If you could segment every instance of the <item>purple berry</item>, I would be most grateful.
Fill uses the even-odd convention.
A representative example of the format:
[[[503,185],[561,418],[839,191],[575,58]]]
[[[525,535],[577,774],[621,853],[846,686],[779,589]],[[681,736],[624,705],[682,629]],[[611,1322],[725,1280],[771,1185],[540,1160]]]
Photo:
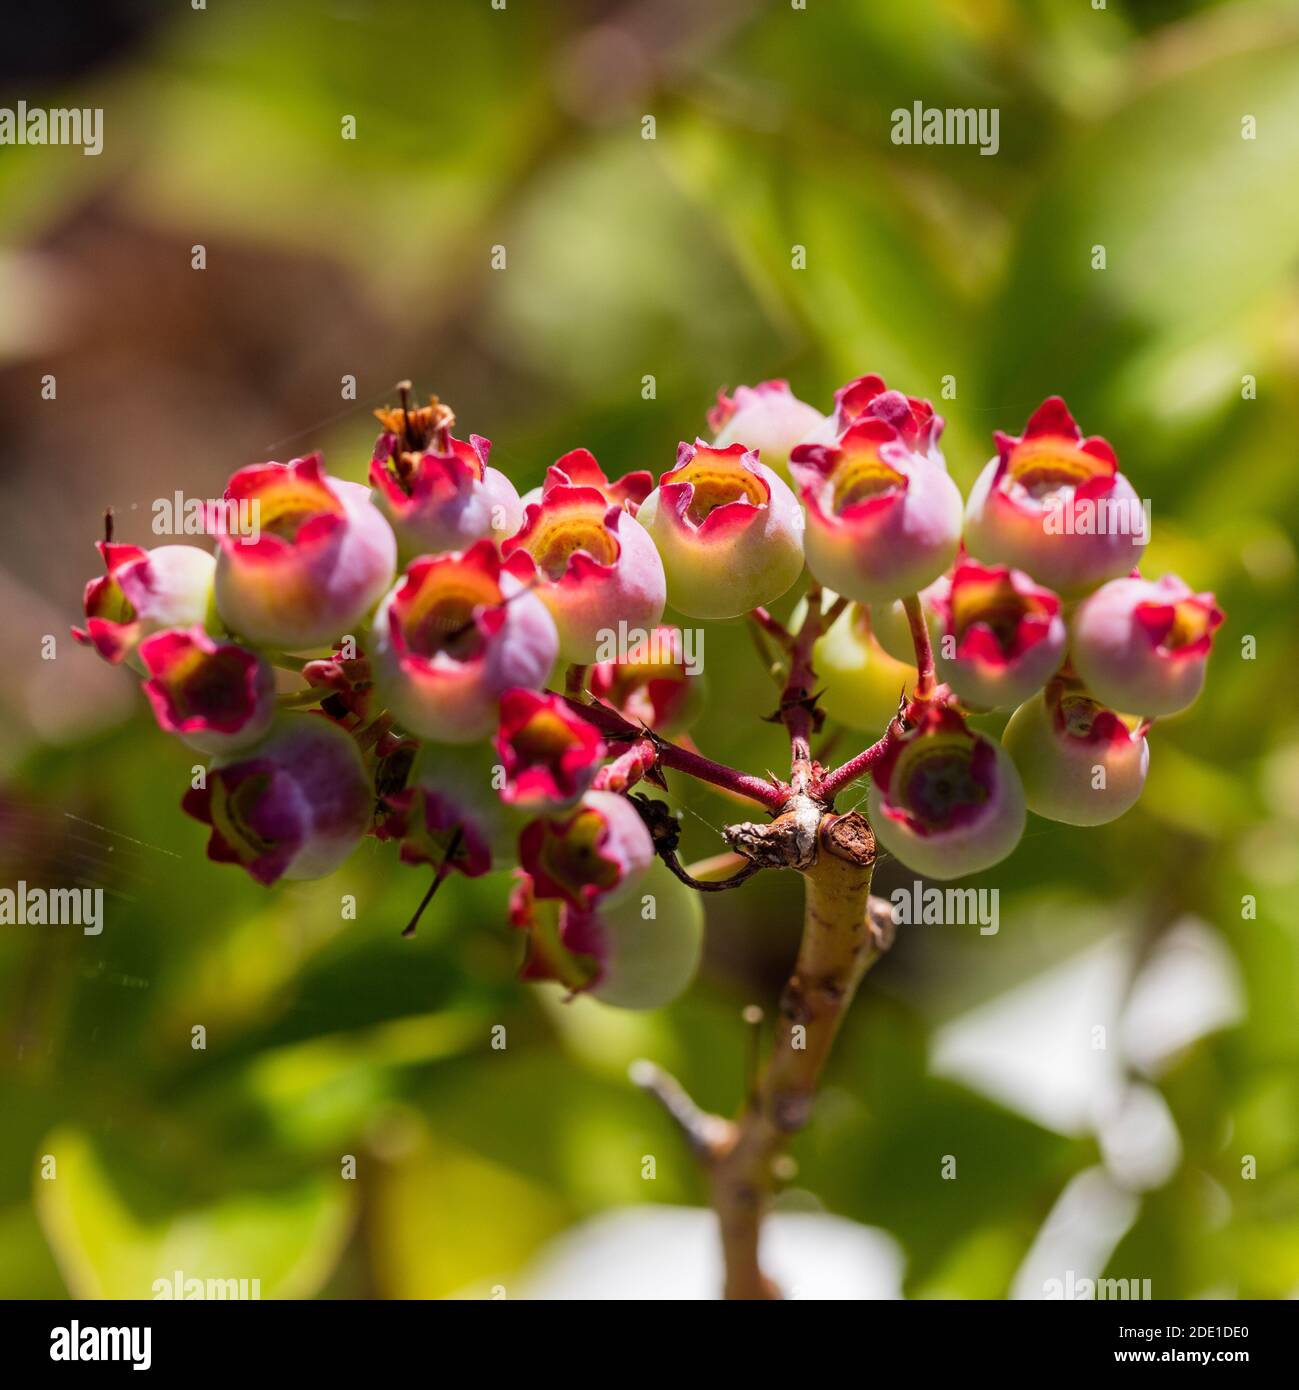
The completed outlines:
[[[910,868],[935,879],[949,879],[980,871],[1006,858],[1018,844],[1026,820],[1024,794],[1015,766],[1001,746],[969,729],[956,711],[933,704],[925,706],[918,724],[895,742],[871,770],[874,783],[869,795],[870,821],[881,844]]]
[[[208,770],[205,787],[188,791],[181,805],[185,812],[212,827],[207,853],[214,861],[241,864],[259,883],[270,884],[281,878],[312,879],[330,874],[356,849],[371,822],[374,790],[355,740],[322,715],[295,713],[281,716],[265,739],[244,751],[217,757]]]

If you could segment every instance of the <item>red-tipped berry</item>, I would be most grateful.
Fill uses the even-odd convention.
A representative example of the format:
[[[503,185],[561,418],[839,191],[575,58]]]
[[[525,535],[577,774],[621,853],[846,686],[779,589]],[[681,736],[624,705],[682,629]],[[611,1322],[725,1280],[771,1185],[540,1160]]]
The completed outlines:
[[[1139,797],[1147,775],[1150,753],[1145,735],[1130,729],[1115,713],[1096,702],[1076,680],[1059,677],[1013,712],[1001,738],[1020,773],[1029,810],[1050,819],[1078,826],[1100,825],[1121,816]]]
[[[544,492],[541,502],[529,504],[522,529],[502,545],[508,569],[523,583],[533,588],[553,617],[559,637],[561,655],[570,662],[587,664],[594,660],[603,638],[624,623],[629,627],[650,628],[659,622],[666,599],[665,571],[653,542],[638,521],[621,505],[611,505],[598,489],[557,484]]]
[[[930,877],[947,880],[983,870],[1007,857],[1019,842],[1026,820],[1024,794],[1015,766],[1002,746],[971,730],[955,711],[932,704],[925,707],[916,726],[894,742],[872,769],[874,783],[869,796],[870,820],[880,843],[907,866]]]
[[[228,500],[257,504],[260,520],[260,539],[251,543],[239,534],[221,533],[216,572],[216,606],[229,630],[252,642],[293,649],[324,645],[359,623],[391,584],[396,562],[396,545],[391,529],[363,486],[327,477],[318,454],[284,463],[269,463],[247,467],[234,474],[224,494]]]
[[[142,684],[161,729],[179,735],[188,745],[209,754],[233,751],[257,742],[269,729],[275,712],[274,670],[257,653],[232,643],[218,643],[197,626],[186,629],[172,629],[155,634],[140,644],[139,655],[149,678]]]
[[[578,715],[560,696],[523,689],[506,690],[500,701],[500,723],[494,743],[505,775],[500,798],[508,804],[525,810],[562,809],[576,802],[589,785],[606,753],[604,742],[592,724]]]
[[[892,424],[871,416],[852,424],[835,445],[807,445],[795,450],[790,464],[807,510],[806,554],[809,571],[823,584],[859,602],[884,603],[924,588],[946,570],[956,556],[961,524],[961,499],[956,485],[941,466],[911,448]]]
[[[1119,469],[1113,448],[1101,437],[1084,438],[1061,397],[1049,397],[1031,416],[1021,437],[995,434],[997,453],[977,479],[967,502],[965,540],[971,554],[983,561],[1020,568],[1064,596],[1076,596],[1135,567],[1148,539],[1148,524],[1139,498]]]
[[[658,546],[667,576],[669,601],[681,612],[696,618],[730,618],[775,600],[795,582],[802,570],[802,519],[798,503],[787,485],[753,452],[736,443],[723,450],[700,444],[681,444],[676,467],[661,476],[659,487],[647,498],[638,515]]]
[[[166,545],[148,551],[136,546],[100,542],[97,546],[106,568],[106,575],[87,582],[84,593],[85,628],[73,627],[72,634],[81,644],[93,646],[100,656],[115,665],[133,654],[141,639],[161,629],[205,624],[210,615],[215,564],[211,553],[191,545]]]
[[[968,705],[988,709],[1015,706],[1043,687],[1062,663],[1067,637],[1059,598],[1021,571],[964,561],[958,564],[944,592],[935,596],[934,605],[942,623],[934,651],[937,675]]]
[[[1159,580],[1120,579],[1109,582],[1080,605],[1071,624],[1072,660],[1077,671],[1096,698],[1116,709],[1151,716],[1174,714],[1188,707],[1200,694],[1214,634],[1224,617],[1212,594],[1195,594],[1180,578],[1168,574]]]
[[[417,559],[378,608],[369,645],[377,690],[402,726],[418,736],[449,743],[473,742],[488,735],[496,727],[498,696],[511,687],[540,688],[549,677],[559,648],[553,620],[539,599],[503,568],[493,543],[483,539],[465,552]]]

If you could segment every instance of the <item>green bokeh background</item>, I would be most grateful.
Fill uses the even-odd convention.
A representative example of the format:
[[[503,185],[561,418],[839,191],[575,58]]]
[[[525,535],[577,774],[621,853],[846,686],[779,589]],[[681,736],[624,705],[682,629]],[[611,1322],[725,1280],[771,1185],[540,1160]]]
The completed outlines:
[[[883,1227],[903,1246],[908,1295],[1003,1297],[1062,1189],[1101,1158],[1092,1133],[1060,1133],[930,1068],[934,1030],[1117,933],[1141,960],[1189,913],[1220,939],[1242,983],[1244,1016],[1181,1049],[1154,1079],[1180,1135],[1180,1159],[1140,1203],[1108,1269],[1151,1279],[1156,1296],[1287,1296],[1299,1289],[1299,719],[1295,699],[1295,529],[1299,499],[1299,17],[1292,4],[1014,0],[765,3],[355,4],[105,6],[122,23],[111,46],[60,67],[58,32],[39,34],[40,66],[10,75],[3,102],[104,107],[105,151],[0,150],[1,585],[10,671],[0,706],[0,880],[102,885],[110,914],[102,937],[49,928],[0,929],[0,1295],[145,1295],[160,1273],[259,1275],[264,1295],[433,1297],[512,1286],[549,1237],[625,1203],[701,1203],[704,1185],[667,1123],[625,1077],[641,1054],[671,1067],[703,1104],[730,1113],[741,1092],[744,1004],[772,1001],[797,940],[798,884],[769,875],[710,902],[706,967],[692,992],[661,1014],[622,1015],[520,986],[502,876],[447,887],[411,942],[398,935],[424,883],[372,841],[329,881],[267,890],[203,857],[203,832],[177,810],[194,758],[158,734],[126,671],[106,672],[66,638],[108,504],[123,540],[146,543],[153,497],[215,494],[235,466],[321,446],[333,472],[363,478],[375,427],[368,414],[402,375],[449,400],[523,490],[565,449],[587,445],[612,470],[667,467],[722,385],[782,376],[824,409],[839,382],[868,370],[941,405],[950,471],[968,488],[998,427],[1015,433],[1044,394],[1064,394],[1086,431],[1107,435],[1155,519],[1147,572],[1176,569],[1228,610],[1204,697],[1155,729],[1148,793],[1118,824],[1082,831],[1034,820],[1013,859],[973,883],[1001,890],[1000,932],[915,928],[871,977],[845,1031],[783,1204]],[[740,628],[705,625],[711,708],[694,734],[710,755],[758,772],[783,760],[771,692]],[[890,111],[914,103],[999,108],[1001,151],[892,145]],[[678,783],[690,852],[714,854],[735,808],[705,789]],[[937,1176],[947,1153],[960,1156],[957,1182]],[[886,862],[882,889],[911,878]]]

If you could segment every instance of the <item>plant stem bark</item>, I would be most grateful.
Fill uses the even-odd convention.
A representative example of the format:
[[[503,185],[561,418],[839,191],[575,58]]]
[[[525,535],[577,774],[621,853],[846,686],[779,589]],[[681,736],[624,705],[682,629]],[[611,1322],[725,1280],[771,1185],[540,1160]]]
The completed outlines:
[[[771,1055],[742,1114],[714,1149],[710,1165],[713,1203],[718,1215],[725,1262],[725,1296],[729,1299],[779,1298],[779,1291],[760,1268],[759,1231],[775,1181],[773,1165],[794,1134],[807,1123],[819,1081],[843,1017],[866,970],[888,945],[887,928],[870,910],[869,891],[875,855],[874,838],[864,818],[854,814],[821,818],[812,862],[800,868],[805,882],[805,915],[797,962],[782,994]]]

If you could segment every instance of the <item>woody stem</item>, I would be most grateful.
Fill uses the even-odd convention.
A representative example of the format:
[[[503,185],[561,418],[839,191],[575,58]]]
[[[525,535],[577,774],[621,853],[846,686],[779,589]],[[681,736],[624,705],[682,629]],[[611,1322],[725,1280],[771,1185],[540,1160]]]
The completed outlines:
[[[807,1123],[820,1079],[842,1020],[865,973],[888,946],[891,923],[887,904],[870,904],[869,891],[875,854],[873,835],[863,818],[853,813],[846,816],[824,815],[818,828],[813,861],[804,867],[805,907],[803,930],[796,963],[782,993],[771,1052],[738,1119],[710,1153],[712,1200],[718,1216],[725,1266],[725,1296],[730,1299],[767,1299],[781,1296],[760,1265],[760,1229],[776,1182],[775,1164],[793,1136]]]

